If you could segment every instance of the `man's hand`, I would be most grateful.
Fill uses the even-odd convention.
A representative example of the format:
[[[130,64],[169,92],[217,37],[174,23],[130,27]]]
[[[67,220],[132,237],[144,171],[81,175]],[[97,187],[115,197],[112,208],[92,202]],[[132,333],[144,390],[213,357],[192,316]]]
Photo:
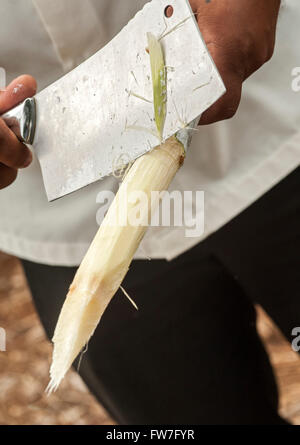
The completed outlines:
[[[32,155],[29,149],[17,139],[13,132],[9,129],[2,119],[0,119],[0,189],[8,186],[16,179],[17,175],[18,169],[27,167],[32,161]],[[36,91],[36,81],[30,76],[25,75],[16,79],[4,90],[0,90],[0,116],[27,98],[33,96]]]
[[[270,59],[273,53],[275,43],[276,27],[280,4],[280,0],[190,0],[191,5],[206,43],[227,88],[227,93],[202,116],[200,124],[208,124],[233,117],[237,110],[240,102],[243,81]]]

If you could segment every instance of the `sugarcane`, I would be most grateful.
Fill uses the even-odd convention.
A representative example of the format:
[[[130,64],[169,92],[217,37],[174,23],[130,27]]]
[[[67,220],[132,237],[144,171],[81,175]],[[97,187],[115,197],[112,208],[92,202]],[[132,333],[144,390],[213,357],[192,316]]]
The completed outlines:
[[[152,192],[162,192],[167,190],[171,182],[183,163],[185,156],[185,146],[176,135],[164,141],[163,132],[166,116],[167,94],[167,73],[162,43],[153,35],[149,32],[147,35],[152,77],[154,113],[158,140],[158,144],[156,148],[136,160],[126,174],[117,194],[108,211],[73,280],[58,320],[53,339],[54,346],[52,362],[50,370],[50,382],[47,389],[50,393],[57,389],[63,378],[77,356],[87,343],[93,334],[103,314],[111,300],[120,287],[128,271],[136,251],[145,235],[151,216],[160,202],[158,198],[153,204]],[[139,209],[141,213],[140,218],[144,224],[129,224],[130,216],[135,210],[135,203],[128,198],[135,192],[144,193],[147,197],[148,204],[143,206]],[[124,213],[127,217],[126,223],[119,223]]]

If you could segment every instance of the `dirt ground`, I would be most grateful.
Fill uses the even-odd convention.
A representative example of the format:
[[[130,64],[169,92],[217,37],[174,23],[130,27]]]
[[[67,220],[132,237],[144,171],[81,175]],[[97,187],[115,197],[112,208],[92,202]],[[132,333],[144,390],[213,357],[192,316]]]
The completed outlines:
[[[52,348],[44,333],[31,301],[30,293],[26,285],[22,269],[17,259],[0,253],[0,326],[6,330],[7,336],[7,347],[5,352],[0,352],[0,425],[110,425],[114,422],[92,396],[75,372],[70,372],[58,392],[48,397],[43,393],[48,381],[48,372],[51,353]],[[300,359],[297,354],[292,351],[290,344],[285,341],[281,334],[268,317],[258,307],[258,327],[271,357],[274,367],[280,391],[280,414],[294,424],[300,424]]]

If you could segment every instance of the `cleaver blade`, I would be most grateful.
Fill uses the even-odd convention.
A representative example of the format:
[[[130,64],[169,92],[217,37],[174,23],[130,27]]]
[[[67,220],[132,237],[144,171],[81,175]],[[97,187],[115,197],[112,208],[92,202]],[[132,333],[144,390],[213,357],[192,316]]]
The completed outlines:
[[[225,86],[207,49],[188,1],[184,0],[152,0],[102,49],[72,71],[36,95],[35,99],[29,99],[2,117],[22,140],[32,145],[41,167],[46,192],[49,202],[58,199],[111,174],[119,168],[135,160],[159,144],[154,118],[153,95],[150,60],[147,50],[147,31],[153,34],[162,41],[167,71],[167,113],[163,138],[169,138],[198,117],[225,93]],[[173,15],[167,19],[165,12],[168,6],[173,6]]]

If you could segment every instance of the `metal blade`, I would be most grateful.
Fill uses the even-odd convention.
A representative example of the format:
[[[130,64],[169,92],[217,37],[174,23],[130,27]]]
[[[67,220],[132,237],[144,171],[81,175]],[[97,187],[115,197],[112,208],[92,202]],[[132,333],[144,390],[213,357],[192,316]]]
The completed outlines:
[[[37,106],[37,120],[35,140],[33,146],[41,165],[47,195],[50,202],[94,182],[110,174],[119,167],[133,161],[159,144],[156,132],[152,99],[152,85],[149,55],[146,50],[147,44],[147,31],[161,38],[164,49],[168,74],[168,91],[167,116],[163,135],[165,139],[199,116],[217,100],[225,91],[223,82],[206,48],[187,0],[151,0],[109,44],[74,70],[38,94],[36,98]],[[167,5],[173,5],[174,11],[172,18],[166,18],[164,12]]]

